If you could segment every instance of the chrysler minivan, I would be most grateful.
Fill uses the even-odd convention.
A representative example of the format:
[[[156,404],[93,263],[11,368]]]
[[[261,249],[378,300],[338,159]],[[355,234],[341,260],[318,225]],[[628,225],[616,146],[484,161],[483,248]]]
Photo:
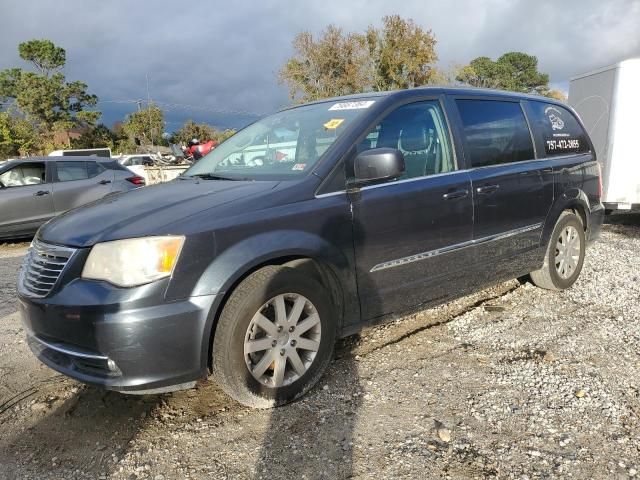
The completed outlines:
[[[577,116],[567,105],[549,98],[478,89],[424,88],[328,99],[280,111],[241,130],[171,182],[116,195],[56,217],[39,230],[24,261],[18,281],[19,300],[31,350],[49,367],[81,381],[128,393],[153,393],[192,386],[210,374],[231,397],[248,406],[267,407],[284,404],[302,395],[316,383],[331,360],[335,340],[401,313],[436,305],[506,280],[527,275],[534,284],[553,291],[569,288],[580,274],[587,244],[598,237],[603,216],[599,169],[591,142]]]

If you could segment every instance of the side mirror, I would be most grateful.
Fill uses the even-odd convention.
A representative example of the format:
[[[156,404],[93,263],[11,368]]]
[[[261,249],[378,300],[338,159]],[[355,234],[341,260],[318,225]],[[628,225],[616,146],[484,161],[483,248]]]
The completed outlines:
[[[355,159],[354,164],[355,184],[363,184],[400,177],[405,171],[405,162],[403,154],[400,150],[391,148],[378,148],[361,152]]]

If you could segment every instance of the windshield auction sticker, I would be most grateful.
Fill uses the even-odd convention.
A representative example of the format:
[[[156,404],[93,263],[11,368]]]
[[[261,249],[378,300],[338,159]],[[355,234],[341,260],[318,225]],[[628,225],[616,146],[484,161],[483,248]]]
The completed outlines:
[[[322,125],[328,130],[333,130],[338,128],[344,121],[344,119],[332,119]]]
[[[333,105],[329,108],[330,111],[339,110],[346,110],[365,109],[370,107],[376,101],[371,100],[367,101],[357,101],[343,102],[337,103]]]

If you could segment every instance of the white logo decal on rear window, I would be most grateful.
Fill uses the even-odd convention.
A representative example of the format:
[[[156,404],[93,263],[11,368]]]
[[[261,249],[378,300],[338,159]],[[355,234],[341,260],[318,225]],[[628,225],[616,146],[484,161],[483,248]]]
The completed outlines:
[[[565,124],[563,120],[560,118],[561,114],[560,110],[554,107],[545,107],[545,112],[551,124],[553,130],[562,130]]]

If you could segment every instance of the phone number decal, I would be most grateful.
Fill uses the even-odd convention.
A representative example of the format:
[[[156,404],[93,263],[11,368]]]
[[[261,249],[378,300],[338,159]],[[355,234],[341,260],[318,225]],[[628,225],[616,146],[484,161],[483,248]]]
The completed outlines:
[[[580,147],[580,141],[577,139],[556,139],[552,140],[546,140],[546,148],[548,152],[556,151],[571,150],[578,150]]]

